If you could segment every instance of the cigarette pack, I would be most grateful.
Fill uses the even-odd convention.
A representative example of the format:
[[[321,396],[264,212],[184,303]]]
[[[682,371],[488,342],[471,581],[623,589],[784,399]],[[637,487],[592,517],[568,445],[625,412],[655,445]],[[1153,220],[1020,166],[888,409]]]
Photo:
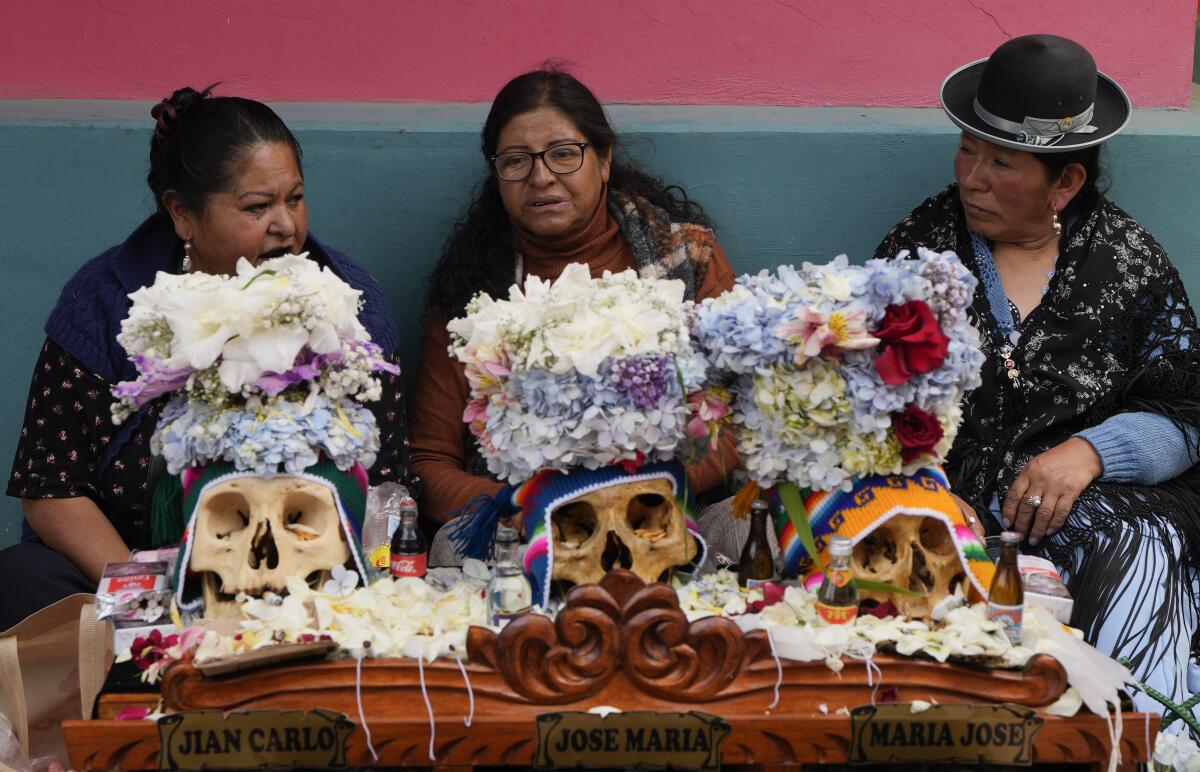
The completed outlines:
[[[120,621],[155,622],[165,611],[169,605],[171,592],[168,585],[167,564],[162,562],[125,562],[106,564],[96,594],[97,619],[111,618]]]
[[[1025,601],[1027,605],[1044,607],[1052,613],[1057,620],[1065,624],[1069,623],[1073,604],[1073,600],[1056,568],[1050,561],[1040,557],[1028,555],[1018,555],[1018,566],[1025,593]]]

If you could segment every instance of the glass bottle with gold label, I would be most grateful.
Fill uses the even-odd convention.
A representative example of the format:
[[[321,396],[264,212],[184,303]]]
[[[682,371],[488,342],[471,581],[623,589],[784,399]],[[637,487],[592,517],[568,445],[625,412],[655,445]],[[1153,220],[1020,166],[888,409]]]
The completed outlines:
[[[770,513],[768,502],[762,499],[756,499],[751,506],[751,527],[741,554],[737,571],[739,585],[752,590],[774,579],[775,568],[767,533],[767,525]]]
[[[987,611],[989,619],[998,622],[1003,626],[1010,641],[1014,646],[1020,645],[1023,616],[1024,592],[1018,565],[1018,548],[1023,536],[1016,532],[1007,531],[1001,534],[1001,553],[989,591]]]
[[[828,572],[818,590],[816,608],[819,616],[828,624],[848,624],[856,618],[858,609],[858,593],[849,562],[854,545],[848,537],[835,536],[830,540],[828,553],[830,561]]]

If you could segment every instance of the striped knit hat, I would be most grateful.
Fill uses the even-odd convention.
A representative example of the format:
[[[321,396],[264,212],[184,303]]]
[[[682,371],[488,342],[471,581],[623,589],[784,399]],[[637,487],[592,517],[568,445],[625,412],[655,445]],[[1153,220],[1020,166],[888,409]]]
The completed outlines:
[[[692,516],[692,507],[684,468],[677,462],[662,462],[628,470],[621,466],[610,466],[595,470],[578,470],[567,473],[545,469],[518,486],[506,486],[493,498],[485,501],[477,500],[473,507],[455,520],[448,534],[463,555],[484,560],[488,557],[498,521],[521,512],[524,531],[528,544],[523,557],[524,570],[532,585],[534,604],[544,605],[550,594],[550,584],[553,572],[554,547],[548,522],[549,516],[556,508],[570,500],[601,489],[634,482],[656,479],[668,480],[674,496],[684,515],[688,530],[700,547],[691,565],[703,565],[707,549]]]
[[[849,537],[855,545],[877,528],[898,515],[923,516],[938,519],[946,525],[971,585],[985,599],[995,570],[982,544],[965,522],[961,512],[949,494],[947,479],[943,470],[936,466],[919,470],[911,476],[871,476],[858,479],[850,491],[811,491],[804,495],[804,506],[816,546],[822,560],[828,565],[828,543],[833,535]],[[775,488],[763,493],[771,505],[781,553],[782,574],[786,576],[806,575],[806,583],[816,581],[821,574],[803,546]]]

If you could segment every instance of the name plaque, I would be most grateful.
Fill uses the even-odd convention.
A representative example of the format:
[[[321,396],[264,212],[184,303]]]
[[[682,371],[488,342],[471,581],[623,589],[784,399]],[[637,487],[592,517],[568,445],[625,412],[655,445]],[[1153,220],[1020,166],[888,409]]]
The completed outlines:
[[[570,767],[583,768],[636,766],[647,769],[664,768],[696,770],[717,770],[720,766],[720,746],[731,727],[720,717],[699,712],[668,713],[651,711],[635,711],[600,715],[583,712],[567,712],[544,714],[537,718],[538,743],[534,766],[538,768]]]
[[[1012,704],[994,705],[951,704],[934,706],[915,714],[908,703],[889,703],[851,709],[852,735],[848,761],[853,764],[896,762],[936,762],[981,763],[1031,766],[1033,740],[1045,722],[1031,709]]]
[[[261,767],[337,768],[346,766],[346,743],[355,726],[343,714],[317,709],[310,711],[253,710],[226,714],[219,710],[187,711],[166,716],[157,721],[160,748],[159,770],[231,769]]]

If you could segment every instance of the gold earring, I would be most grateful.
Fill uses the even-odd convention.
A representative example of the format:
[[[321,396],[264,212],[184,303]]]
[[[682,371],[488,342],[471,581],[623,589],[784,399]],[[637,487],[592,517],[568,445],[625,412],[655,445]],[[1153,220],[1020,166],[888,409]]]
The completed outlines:
[[[1061,236],[1062,232],[1062,226],[1057,213],[1057,209],[1052,209],[1052,228],[1056,236]]]
[[[185,255],[182,262],[181,269],[183,273],[190,273],[192,270],[192,259],[190,251],[191,247],[190,240],[186,240],[184,244]]]

